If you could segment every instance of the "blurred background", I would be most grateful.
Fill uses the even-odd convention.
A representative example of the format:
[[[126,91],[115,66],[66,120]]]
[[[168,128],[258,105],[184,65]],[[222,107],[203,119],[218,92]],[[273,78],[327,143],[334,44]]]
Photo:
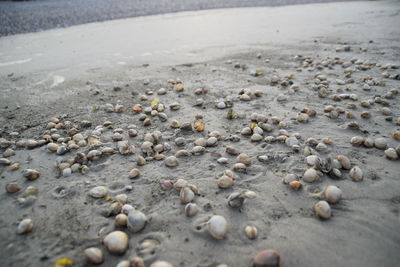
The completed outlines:
[[[52,0],[18,1],[0,1],[0,36],[4,36],[22,33],[41,31],[54,28],[64,27],[93,22],[125,18],[183,11],[189,11],[218,8],[245,7],[268,6],[274,6],[294,4],[337,2],[337,0]]]

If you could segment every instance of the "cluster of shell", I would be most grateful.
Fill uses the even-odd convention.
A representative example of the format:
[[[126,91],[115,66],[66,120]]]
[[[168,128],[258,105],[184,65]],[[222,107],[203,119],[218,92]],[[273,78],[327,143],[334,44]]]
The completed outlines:
[[[219,131],[210,131],[205,135],[205,123],[202,115],[196,115],[193,121],[185,122],[170,120],[168,114],[183,108],[180,103],[163,104],[155,94],[160,97],[172,91],[181,94],[186,88],[181,80],[168,80],[165,88],[155,91],[148,89],[139,97],[142,102],[150,101],[150,105],[136,104],[129,111],[119,102],[115,105],[108,103],[100,107],[93,107],[94,111],[101,110],[107,113],[118,113],[131,112],[144,127],[131,124],[125,128],[115,128],[110,120],[92,128],[92,123],[86,120],[76,123],[54,117],[49,120],[40,138],[36,139],[18,139],[20,134],[16,132],[10,134],[13,140],[0,138],[0,147],[3,151],[3,156],[0,160],[0,166],[6,166],[13,171],[20,169],[20,163],[11,160],[18,149],[34,149],[42,147],[48,152],[56,155],[55,164],[56,176],[66,177],[75,173],[86,174],[97,161],[115,154],[125,156],[137,154],[137,167],[127,170],[127,179],[138,179],[141,175],[140,167],[154,161],[162,161],[167,168],[177,168],[181,157],[199,156],[208,152],[207,148],[220,146],[224,141],[239,142],[243,137],[254,143],[263,142],[270,145],[281,144],[288,146],[294,153],[302,153],[308,166],[302,175],[291,173],[284,177],[283,182],[296,191],[327,176],[334,180],[348,177],[355,182],[363,181],[364,173],[360,167],[351,163],[346,155],[328,156],[331,146],[335,144],[331,138],[308,138],[304,140],[300,133],[289,132],[293,124],[305,124],[316,118],[318,113],[315,109],[304,107],[292,118],[283,118],[256,113],[250,115],[248,125],[233,135],[223,138]],[[393,119],[393,111],[389,108],[391,99],[395,98],[398,93],[398,89],[392,89],[382,95],[375,95],[372,99],[362,100],[356,93],[342,93],[350,90],[349,85],[355,82],[352,77],[353,73],[378,67],[386,71],[381,75],[386,79],[398,79],[385,70],[396,67],[358,60],[343,61],[338,58],[318,61],[308,57],[296,56],[300,68],[313,69],[322,69],[328,66],[341,65],[344,69],[344,78],[335,80],[336,85],[345,86],[334,93],[330,90],[331,82],[326,75],[320,72],[316,73],[311,88],[322,98],[329,98],[337,103],[347,101],[346,108],[336,104],[327,106],[320,113],[333,120],[338,120],[342,117],[351,120],[355,119],[355,111],[358,107],[369,109],[375,105],[381,105],[380,112],[386,119],[400,125],[400,118]],[[108,188],[104,186],[94,186],[88,192],[91,197],[111,201],[109,207],[103,212],[104,216],[113,218],[116,229],[105,236],[102,243],[111,254],[124,254],[129,248],[129,232],[133,234],[142,231],[152,219],[128,203],[128,197],[125,193],[110,197]],[[253,158],[231,145],[226,145],[225,150],[227,157],[219,156],[216,161],[225,166],[229,165],[229,156],[235,156],[235,162],[216,178],[216,188],[223,190],[235,187],[235,176],[240,173],[246,173],[253,163]],[[165,180],[160,185],[162,190],[176,189],[183,212],[189,219],[204,211],[196,202],[196,196],[200,195],[198,187],[183,178],[175,181]],[[336,205],[342,198],[342,190],[334,185],[329,185],[319,192],[309,196],[321,199],[313,207],[317,216],[323,219],[328,219],[332,216],[331,205]],[[212,102],[216,109],[228,109],[227,118],[231,120],[242,117],[233,110],[236,101],[246,102],[263,96],[263,90],[242,89],[236,94],[217,99]],[[390,148],[386,139],[381,137],[376,138],[356,136],[349,141],[354,146],[374,147],[383,150],[386,158],[396,160],[400,155],[400,146]],[[211,238],[222,241],[229,233],[229,220],[220,215],[210,215],[202,225]],[[291,73],[281,77],[276,72],[268,78],[269,85],[288,88],[290,95],[302,90],[300,85],[295,83],[296,74]],[[227,208],[240,210],[247,200],[257,196],[253,191],[236,188],[226,199]],[[262,250],[253,259],[253,266],[280,266],[281,258],[279,252],[272,250]],[[159,123],[166,124],[175,131],[174,145],[180,148],[174,155],[169,155],[173,147],[160,131],[141,132]],[[103,249],[96,247],[91,247],[84,250],[85,257],[91,264],[101,264],[104,260]],[[378,86],[385,86],[385,81],[366,76],[362,80],[362,90],[369,91]],[[17,228],[17,234],[26,234],[33,230],[34,224],[31,218],[21,220]],[[145,266],[145,260],[139,254],[130,259],[121,261],[117,266]],[[40,170],[28,168],[21,173],[27,180],[34,181],[41,176]],[[249,224],[243,227],[245,235],[252,241],[259,235],[257,227]],[[19,201],[24,202],[26,198],[38,195],[38,189],[28,185]],[[190,143],[180,134],[200,132],[204,136]],[[22,189],[18,182],[14,182],[6,184],[6,192],[17,193]],[[210,93],[210,87],[194,89],[194,94],[200,97]],[[144,252],[158,243],[147,240],[142,242],[141,248]],[[355,121],[350,121],[345,126],[352,130],[359,130],[363,127]],[[150,267],[173,266],[165,261],[153,261]],[[288,102],[288,96],[280,93],[275,100],[279,103]],[[374,113],[367,110],[360,113],[361,119],[370,119]],[[264,164],[270,160],[269,155],[259,155],[256,159]],[[193,106],[203,106],[207,103],[204,98],[197,98]],[[251,71],[251,75],[257,77],[265,75],[262,70]],[[391,134],[394,140],[400,141],[400,131],[395,131]],[[233,67],[245,70],[245,65],[235,63]],[[94,89],[93,94],[99,93]]]

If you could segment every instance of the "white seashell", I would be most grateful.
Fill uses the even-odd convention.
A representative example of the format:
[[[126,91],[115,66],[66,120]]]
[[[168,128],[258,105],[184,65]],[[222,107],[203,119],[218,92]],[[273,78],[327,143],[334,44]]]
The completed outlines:
[[[374,141],[374,146],[379,149],[386,149],[387,147],[387,142],[385,138],[376,138]]]
[[[116,266],[117,267],[130,267],[131,265],[131,263],[127,260],[122,260],[124,261],[120,261]]]
[[[128,238],[127,234],[121,231],[115,231],[110,233],[104,238],[103,242],[106,247],[110,253],[115,254],[122,254],[127,250],[128,246]]]
[[[263,129],[257,126],[253,128],[253,134],[256,134],[263,135]]]
[[[219,140],[215,137],[211,137],[209,138],[208,138],[206,142],[206,146],[211,147],[216,146],[218,141]]]
[[[228,224],[226,220],[223,216],[217,215],[213,215],[207,223],[207,229],[210,235],[214,238],[219,240],[224,239],[228,231]]]
[[[148,220],[145,214],[139,211],[133,210],[128,213],[127,224],[128,230],[130,230],[132,232],[138,232],[142,230],[145,226]]]
[[[306,161],[309,166],[315,166],[316,164],[319,160],[318,156],[314,155],[311,155],[306,157]]]
[[[399,156],[398,155],[395,149],[393,148],[388,148],[388,149],[384,151],[386,157],[391,160],[395,160],[398,159]]]
[[[19,224],[17,228],[17,234],[23,234],[27,233],[31,231],[33,227],[33,221],[30,219],[23,219]]]
[[[181,191],[181,189],[188,186],[188,182],[186,180],[182,179],[178,179],[173,185],[174,187],[177,191]]]
[[[176,157],[174,156],[171,156],[167,157],[164,161],[165,165],[168,167],[174,167],[178,166],[179,163]]]
[[[114,200],[118,202],[119,203],[124,204],[126,203],[128,198],[126,194],[119,194],[115,196]]]
[[[260,142],[263,138],[263,136],[259,134],[256,133],[251,136],[251,141],[254,142]]]
[[[329,185],[324,191],[325,200],[330,203],[333,204],[335,204],[339,202],[342,196],[342,190],[337,187],[333,185]]]
[[[103,253],[101,249],[93,247],[92,247],[84,250],[85,258],[86,256],[87,261],[93,264],[100,264],[102,263],[104,259],[103,257]]]
[[[329,219],[331,216],[331,209],[329,203],[325,201],[320,201],[314,205],[314,210],[319,217],[323,219]]]
[[[234,171],[241,172],[245,172],[246,170],[246,165],[242,163],[236,163],[235,165],[234,163],[233,169]]]
[[[253,133],[250,127],[246,127],[242,129],[241,132],[242,135],[251,135]]]
[[[157,262],[153,262],[150,266],[151,267],[172,267],[174,266],[170,263],[165,261],[155,261]]]
[[[298,176],[295,174],[287,174],[283,179],[283,183],[288,184],[293,181],[297,181],[298,180]]]
[[[194,192],[188,187],[185,187],[181,189],[180,194],[180,200],[182,204],[186,204],[192,201],[194,201],[193,200],[195,196]]]
[[[350,170],[349,174],[353,181],[361,181],[363,178],[363,173],[361,169],[357,166],[355,166]]]
[[[106,196],[108,192],[108,189],[104,186],[98,186],[93,188],[89,191],[89,195],[94,198],[102,198]]]
[[[218,157],[217,162],[220,164],[227,164],[228,163],[228,159],[223,157],[219,158]]]
[[[360,136],[355,136],[351,138],[350,143],[354,146],[360,146],[364,143],[365,139],[364,137]]]
[[[313,168],[308,168],[310,169],[307,169],[303,175],[303,179],[306,183],[307,182],[311,183],[316,181],[317,179],[318,181],[319,176],[317,171]]]
[[[185,207],[185,212],[186,216],[191,217],[197,214],[200,210],[198,206],[196,204],[192,203],[188,203]]]
[[[326,144],[320,142],[320,144],[319,142],[315,148],[317,151],[326,151],[328,148]]]
[[[258,231],[256,227],[252,226],[246,226],[244,230],[247,237],[251,240],[252,240],[256,239],[258,235]]]
[[[206,139],[204,138],[199,138],[195,140],[194,143],[196,146],[200,146],[205,147],[206,145]]]
[[[205,151],[205,147],[201,146],[195,146],[191,151],[192,154],[195,155],[200,155],[204,153]]]

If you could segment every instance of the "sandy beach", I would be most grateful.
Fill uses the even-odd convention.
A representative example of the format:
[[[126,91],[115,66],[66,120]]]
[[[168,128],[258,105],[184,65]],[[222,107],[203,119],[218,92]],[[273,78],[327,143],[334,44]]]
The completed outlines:
[[[281,254],[281,266],[398,266],[400,259],[400,192],[400,141],[400,87],[400,6],[398,1],[367,1],[279,7],[243,8],[169,14],[88,24],[67,28],[0,38],[0,136],[1,140],[0,171],[0,236],[1,266],[53,266],[61,258],[69,258],[74,264],[61,266],[93,266],[85,257],[84,250],[91,247],[100,248],[104,256],[100,266],[127,266],[125,261],[139,256],[148,267],[159,259],[175,266],[223,267],[254,266],[252,261],[257,252],[271,248]],[[123,204],[129,205],[147,217],[145,227],[136,232],[115,224],[117,214],[124,214]],[[338,203],[330,203],[331,215],[328,219],[320,219],[314,209],[314,204],[327,198],[320,194],[331,184],[340,189],[343,195]],[[116,230],[125,232],[129,239],[127,248],[119,255],[111,253],[103,243],[104,237]],[[192,201],[199,210],[194,216],[187,216],[180,191],[175,189],[178,179],[186,180],[195,195]],[[224,216],[228,225],[227,232],[220,241],[211,235],[205,223],[214,215]],[[249,192],[241,206],[235,208],[228,205],[228,197],[235,192]],[[33,228],[17,234],[18,223],[27,218],[32,219]],[[239,165],[232,149],[251,158],[251,164]],[[217,185],[224,173],[229,177],[233,174],[233,185],[223,188]],[[246,226],[256,227],[258,233],[255,239],[249,239],[244,230]],[[339,154],[350,159],[351,166],[336,166]],[[108,191],[94,197],[91,189],[103,185]],[[316,180],[311,182],[305,172],[311,168],[316,170]],[[288,174],[295,174],[295,184],[284,184]],[[25,169],[39,170],[40,175],[36,180]],[[362,171],[361,178],[349,170],[356,166]],[[140,175],[132,177],[131,169],[139,169]],[[16,184],[17,192],[10,193],[10,184]],[[339,170],[340,176],[332,175],[333,169]],[[320,163],[310,164],[316,157]],[[87,160],[79,160],[83,153]]]

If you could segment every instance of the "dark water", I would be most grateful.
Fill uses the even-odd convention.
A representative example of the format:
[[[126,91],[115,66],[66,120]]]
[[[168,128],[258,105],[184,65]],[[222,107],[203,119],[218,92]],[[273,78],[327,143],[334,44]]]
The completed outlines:
[[[0,1],[0,36],[39,31],[55,28],[81,24],[92,22],[148,15],[185,11],[219,8],[240,7],[267,6],[274,6],[294,4],[335,2],[338,0],[46,0],[19,2],[7,1]]]

